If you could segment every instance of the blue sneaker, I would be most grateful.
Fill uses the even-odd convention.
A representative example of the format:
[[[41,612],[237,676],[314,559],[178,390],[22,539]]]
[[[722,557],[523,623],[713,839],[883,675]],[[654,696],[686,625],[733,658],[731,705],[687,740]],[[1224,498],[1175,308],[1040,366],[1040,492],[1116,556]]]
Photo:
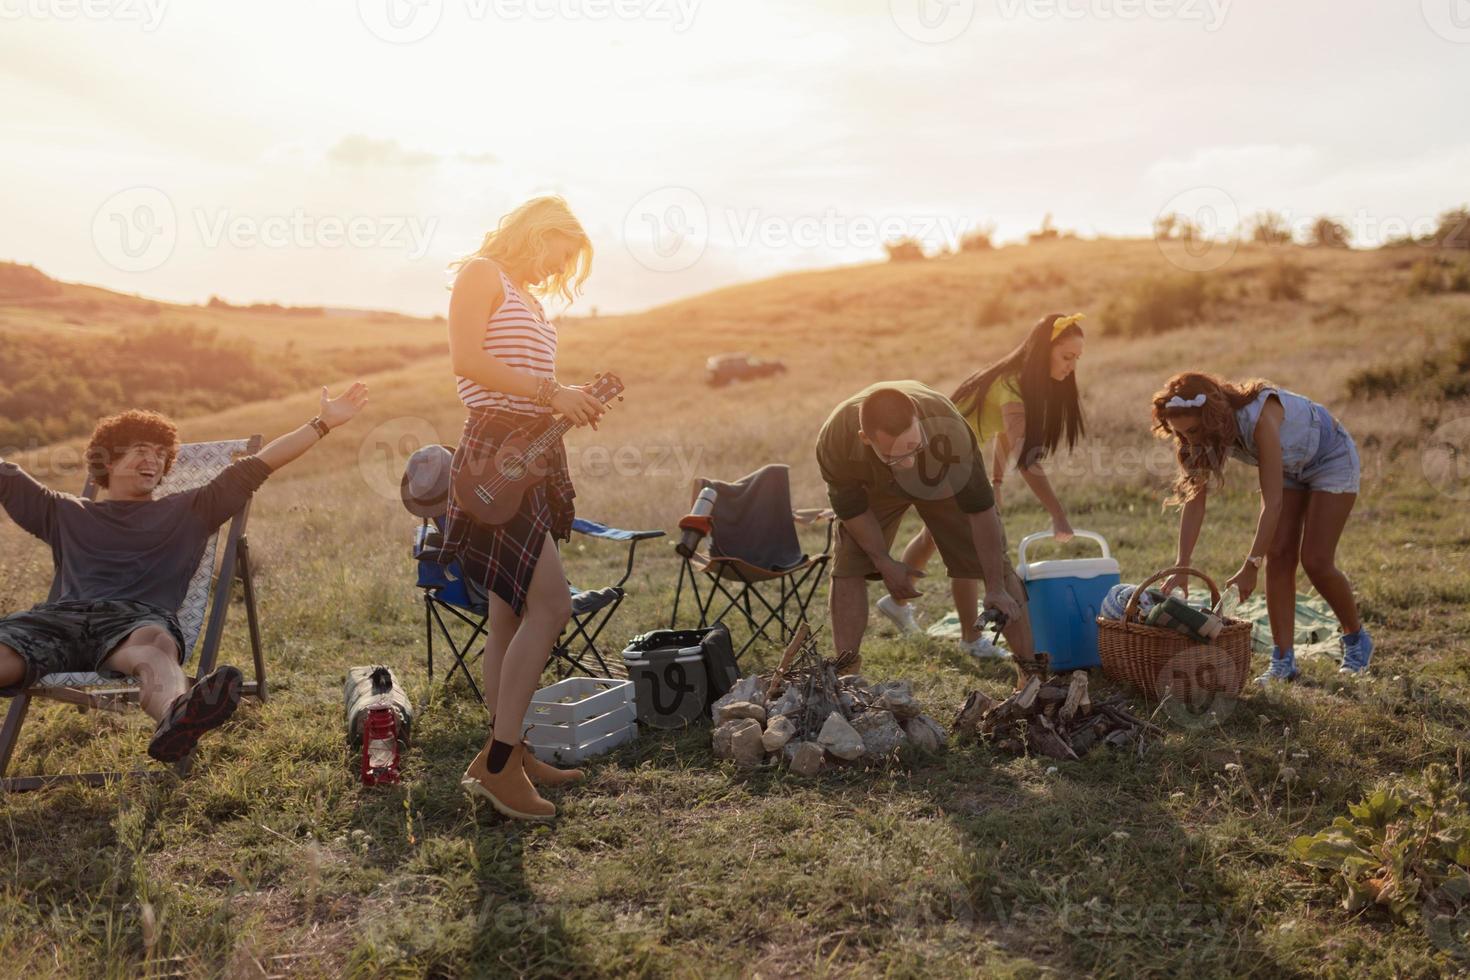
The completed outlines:
[[[1274,646],[1272,647],[1270,665],[1267,671],[1255,679],[1256,684],[1264,686],[1274,682],[1283,682],[1287,683],[1295,681],[1299,675],[1299,671],[1295,663],[1294,650],[1289,647],[1284,653]]]
[[[1366,672],[1369,665],[1374,647],[1372,639],[1366,629],[1361,627],[1357,634],[1345,634],[1338,639],[1343,653],[1342,663],[1339,670],[1340,674],[1360,675]]]

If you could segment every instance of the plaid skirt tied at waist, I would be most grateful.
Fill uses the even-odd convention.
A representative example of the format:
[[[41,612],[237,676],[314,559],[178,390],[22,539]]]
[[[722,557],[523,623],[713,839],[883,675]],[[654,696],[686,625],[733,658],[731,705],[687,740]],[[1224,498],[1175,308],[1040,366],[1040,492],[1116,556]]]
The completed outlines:
[[[562,441],[558,439],[545,460],[546,477],[527,490],[517,514],[506,524],[492,528],[478,523],[451,498],[446,512],[443,556],[446,563],[457,560],[466,579],[505,600],[517,616],[522,615],[529,586],[547,533],[555,540],[568,540],[572,532],[575,494]],[[451,465],[456,476],[465,464],[488,471],[487,464],[510,434],[542,417],[491,409],[471,409]]]

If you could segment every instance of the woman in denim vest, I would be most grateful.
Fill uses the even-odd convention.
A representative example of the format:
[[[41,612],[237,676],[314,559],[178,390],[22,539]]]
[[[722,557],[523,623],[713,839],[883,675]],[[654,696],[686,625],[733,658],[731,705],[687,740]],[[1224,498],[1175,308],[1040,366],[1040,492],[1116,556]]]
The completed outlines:
[[[1359,491],[1361,466],[1354,439],[1324,407],[1304,397],[1264,381],[1233,383],[1205,373],[1187,372],[1173,376],[1153,398],[1153,431],[1161,438],[1174,440],[1179,470],[1169,503],[1182,508],[1176,564],[1188,565],[1204,519],[1209,485],[1223,486],[1227,456],[1257,467],[1263,503],[1254,540],[1243,565],[1226,583],[1238,587],[1243,600],[1255,590],[1259,569],[1265,565],[1267,605],[1274,643],[1270,666],[1257,682],[1294,681],[1298,675],[1293,648],[1298,563],[1338,617],[1343,632],[1341,673],[1360,674],[1368,667],[1374,644],[1361,622],[1349,580],[1335,563],[1336,548]],[[1165,583],[1165,590],[1185,586],[1184,576],[1178,574]]]

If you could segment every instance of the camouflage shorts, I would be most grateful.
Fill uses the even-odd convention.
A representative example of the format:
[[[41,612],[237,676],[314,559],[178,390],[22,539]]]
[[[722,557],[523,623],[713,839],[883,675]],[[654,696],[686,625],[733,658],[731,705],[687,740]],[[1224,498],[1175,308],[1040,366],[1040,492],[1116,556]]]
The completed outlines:
[[[146,603],[121,600],[45,602],[29,610],[0,618],[0,643],[18,651],[26,665],[26,675],[20,685],[0,689],[0,696],[15,696],[47,674],[62,672],[98,672],[108,676],[123,676],[114,672],[100,670],[100,665],[127,637],[140,628],[150,625],[163,627],[170,633],[183,660],[184,639],[176,617],[165,610]]]

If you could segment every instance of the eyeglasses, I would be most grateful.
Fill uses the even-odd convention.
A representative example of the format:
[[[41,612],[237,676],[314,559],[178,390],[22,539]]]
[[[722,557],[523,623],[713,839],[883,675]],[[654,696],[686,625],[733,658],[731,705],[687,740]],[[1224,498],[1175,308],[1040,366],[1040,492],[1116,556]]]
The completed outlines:
[[[921,439],[918,445],[908,453],[893,457],[887,456],[879,452],[874,448],[874,452],[882,463],[890,467],[901,465],[918,456],[927,446],[928,441],[926,433],[921,431]]]

